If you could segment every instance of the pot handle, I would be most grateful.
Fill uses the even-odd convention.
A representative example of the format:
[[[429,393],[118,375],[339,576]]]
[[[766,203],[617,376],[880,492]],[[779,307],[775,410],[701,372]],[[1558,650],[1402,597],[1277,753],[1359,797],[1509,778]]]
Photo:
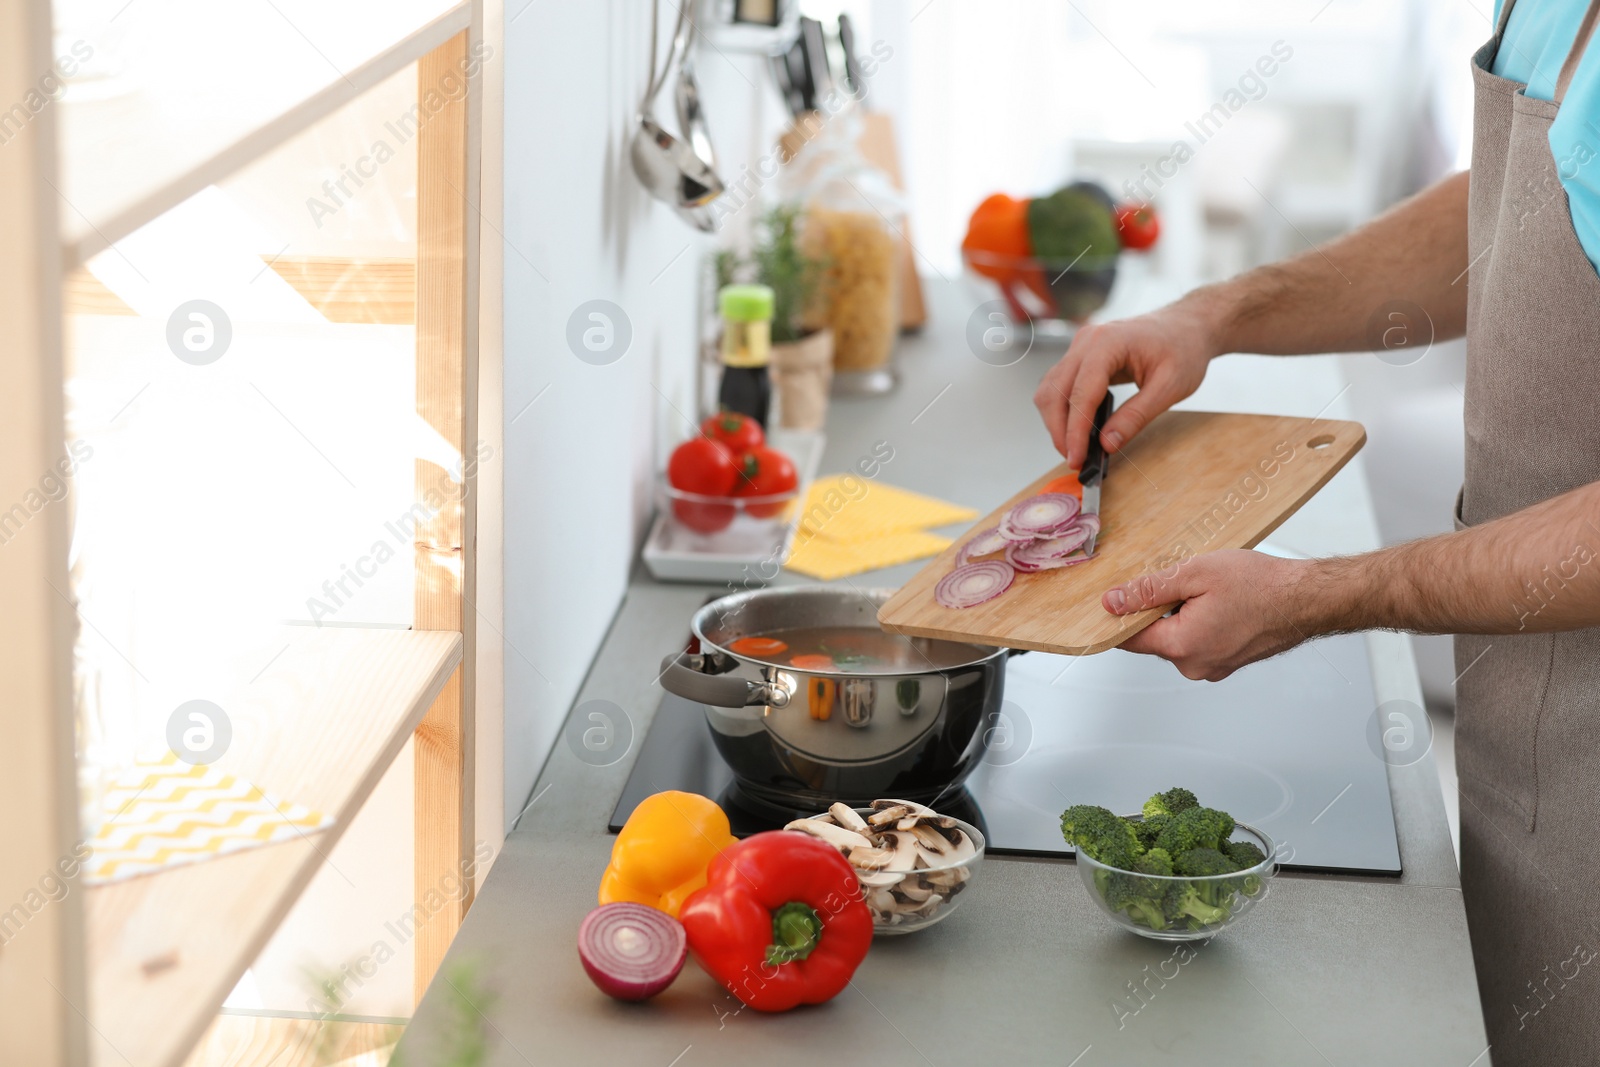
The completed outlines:
[[[717,707],[734,708],[757,706],[786,707],[790,699],[790,691],[775,683],[758,683],[732,675],[711,675],[694,670],[682,663],[681,654],[671,654],[662,661],[659,681],[665,690],[683,698]]]

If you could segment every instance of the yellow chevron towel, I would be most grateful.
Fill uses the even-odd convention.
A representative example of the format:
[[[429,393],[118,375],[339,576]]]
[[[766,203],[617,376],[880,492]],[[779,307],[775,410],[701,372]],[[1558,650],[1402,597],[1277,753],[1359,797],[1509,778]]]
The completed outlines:
[[[302,806],[280,802],[247,781],[205,765],[188,765],[169,752],[160,761],[142,761],[122,772],[104,794],[102,824],[90,843],[91,853],[83,874],[85,884],[103,884],[314,833],[331,825],[332,819]]]
[[[929,528],[972,521],[978,512],[911,491],[846,474],[816,479],[809,491],[787,567],[822,580],[831,580],[936,555],[951,543],[949,538],[929,532]]]

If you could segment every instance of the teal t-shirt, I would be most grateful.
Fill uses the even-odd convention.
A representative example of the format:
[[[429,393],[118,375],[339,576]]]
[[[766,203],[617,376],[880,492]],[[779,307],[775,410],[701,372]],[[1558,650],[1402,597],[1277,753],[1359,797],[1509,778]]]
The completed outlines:
[[[1568,196],[1574,229],[1589,260],[1600,271],[1600,124],[1600,31],[1596,32],[1577,68],[1562,105],[1547,134],[1562,185]],[[1586,0],[1515,0],[1491,73],[1527,84],[1526,95],[1543,100],[1552,99],[1557,78],[1588,6]],[[1495,19],[1497,24],[1505,0],[1496,0]]]

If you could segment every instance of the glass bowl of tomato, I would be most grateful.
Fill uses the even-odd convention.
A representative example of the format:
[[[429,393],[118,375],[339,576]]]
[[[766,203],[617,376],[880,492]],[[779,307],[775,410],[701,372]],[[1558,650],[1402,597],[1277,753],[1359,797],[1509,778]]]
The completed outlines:
[[[701,433],[681,443],[671,454],[661,489],[663,511],[669,515],[673,531],[687,537],[692,547],[708,552],[761,551],[782,537],[781,530],[798,512],[799,478],[794,462],[783,452],[768,445],[758,424],[744,416],[724,413],[706,420]]]
[[[799,486],[777,493],[720,495],[700,494],[676,488],[664,480],[661,488],[664,507],[676,529],[705,540],[710,550],[734,550],[739,542],[753,538],[771,538],[776,536],[798,511]]]

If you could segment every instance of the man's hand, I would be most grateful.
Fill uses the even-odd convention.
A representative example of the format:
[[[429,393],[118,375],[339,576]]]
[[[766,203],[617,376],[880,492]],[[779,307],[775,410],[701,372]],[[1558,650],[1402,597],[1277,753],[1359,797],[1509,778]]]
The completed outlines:
[[[1055,446],[1075,470],[1083,465],[1094,412],[1110,384],[1134,381],[1140,390],[1116,410],[1102,433],[1101,446],[1114,453],[1159,414],[1191,394],[1201,385],[1209,360],[1218,353],[1203,290],[1175,304],[1136,318],[1080,328],[1066,354],[1043,378],[1034,399]]]
[[[1107,591],[1101,599],[1106,611],[1120,615],[1182,602],[1179,611],[1150,625],[1120,646],[1127,651],[1155,655],[1173,662],[1187,679],[1221,681],[1239,668],[1284,651],[1317,634],[1308,607],[1308,561],[1287,560],[1251,551],[1227,550],[1194,557],[1159,575],[1147,575]]]

